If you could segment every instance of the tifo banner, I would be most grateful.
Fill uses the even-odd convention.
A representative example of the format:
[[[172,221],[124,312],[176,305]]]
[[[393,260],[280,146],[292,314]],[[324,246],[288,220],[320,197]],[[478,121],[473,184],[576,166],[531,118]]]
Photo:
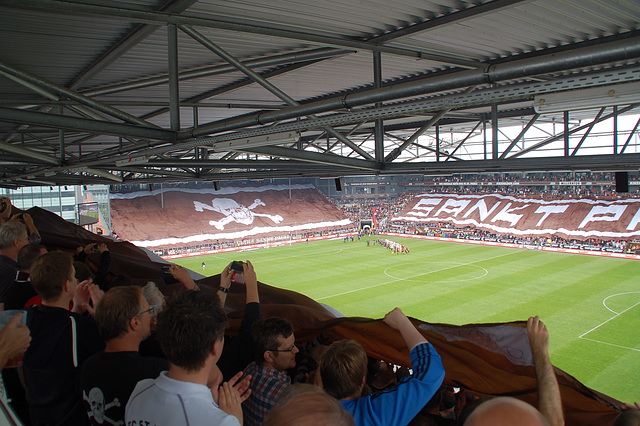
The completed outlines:
[[[229,187],[216,191],[212,189],[164,189],[124,194],[111,194],[112,225],[119,236],[141,247],[156,247],[261,237],[276,233],[301,233],[346,226],[351,223],[339,209],[311,185],[271,185],[259,187]]]
[[[423,223],[444,222],[460,227],[471,226],[494,233],[536,237],[557,236],[567,239],[605,238],[610,239],[627,239],[640,236],[640,199],[626,199],[610,201],[579,199],[544,200],[532,198],[519,198],[497,194],[485,195],[423,194],[416,197],[392,220]]]

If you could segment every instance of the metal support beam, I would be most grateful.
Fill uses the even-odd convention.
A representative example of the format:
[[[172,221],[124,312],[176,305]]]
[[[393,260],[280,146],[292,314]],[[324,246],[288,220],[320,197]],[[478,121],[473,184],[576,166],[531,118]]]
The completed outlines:
[[[564,140],[564,148],[563,153],[564,157],[569,156],[569,152],[570,148],[569,143],[570,138],[569,131],[569,111],[565,111],[563,114]]]
[[[176,131],[180,131],[180,102],[179,93],[178,70],[178,40],[177,29],[175,25],[169,25],[167,29],[168,33],[168,60],[169,80],[170,122],[171,130]]]
[[[406,148],[408,146],[414,142],[423,134],[442,118],[449,110],[445,110],[439,112],[435,115],[425,124],[416,131],[405,141],[401,145],[390,152],[385,158],[385,162],[391,162],[395,160]]]
[[[17,146],[4,142],[0,142],[0,151],[8,152],[14,154],[40,162],[47,164],[52,164],[56,165],[61,164],[61,160],[26,148]]]
[[[58,129],[75,130],[121,136],[127,136],[166,141],[171,142],[176,140],[176,133],[172,131],[156,128],[143,127],[127,124],[123,124],[58,115],[0,107],[0,121],[3,120],[25,124],[38,125]]]
[[[188,98],[182,101],[181,105],[191,104],[199,107],[202,100],[245,87],[254,82],[249,78],[244,78],[233,83],[225,85],[221,87],[215,88]],[[300,63],[296,63],[278,68],[274,70],[259,74],[264,78],[269,78],[274,76],[281,75],[294,71],[310,64],[309,62],[304,62]],[[143,115],[142,118],[147,119],[169,112],[169,107],[164,107]],[[246,105],[246,108],[255,109],[279,109],[283,106],[274,107],[272,106]],[[194,124],[193,128],[197,128],[199,125]],[[236,105],[237,109],[244,105]],[[230,104],[226,106],[229,108]]]
[[[435,92],[456,89],[462,87],[480,85],[552,72],[570,69],[582,66],[595,65],[640,57],[640,37],[634,37],[613,43],[594,46],[559,53],[551,57],[544,56],[514,61],[489,67],[483,70],[470,70],[388,86],[382,88],[355,92],[308,103],[295,107],[284,108],[280,110],[263,112],[201,125],[199,129],[184,130],[180,138],[196,137],[224,131],[274,122],[319,113],[415,96],[419,96]]]
[[[615,104],[613,107],[613,136],[612,134],[613,140],[613,154],[618,154],[618,108]]]
[[[504,159],[524,136],[527,131],[531,128],[540,116],[540,114],[535,114],[529,121],[520,133],[510,144],[499,157],[500,159]]]
[[[42,78],[23,70],[0,61],[0,73],[8,75],[55,94],[59,96],[64,96],[76,101],[84,105],[124,121],[130,123],[145,127],[158,128],[158,127],[139,118],[74,91],[58,84]]]
[[[436,153],[435,151],[436,157],[436,162],[440,162],[441,149],[440,148],[440,126],[436,124],[435,128],[436,146]]]
[[[451,153],[442,152],[428,146],[427,146],[413,142],[412,145],[417,148],[421,148],[425,150],[435,154],[438,156],[442,156],[446,157],[445,161],[452,159],[454,160],[463,161],[461,158],[455,156]],[[389,137],[399,140],[403,143],[407,141],[393,134],[384,133]],[[439,128],[435,131],[439,134]]]
[[[189,26],[180,26],[180,29],[207,48],[219,56],[270,92],[284,101],[289,105],[293,107],[299,107],[300,104],[281,90],[272,84],[231,55]],[[337,138],[363,157],[370,160],[374,160],[371,156],[338,132],[331,128],[327,127],[323,129],[328,133]],[[312,114],[310,118],[316,118]]]
[[[620,149],[620,154],[624,154],[625,151],[635,133],[638,128],[638,127],[640,124],[640,119],[638,119],[638,120],[634,126],[633,130],[630,132],[629,136],[626,141],[621,150]]]
[[[257,67],[270,67],[291,65],[302,62],[322,60],[354,53],[353,51],[328,48],[316,48],[312,49],[277,55],[260,58],[249,59],[243,62],[246,66]],[[170,81],[168,74],[139,78],[122,83],[108,84],[90,88],[81,92],[88,96],[94,96],[117,93],[126,91],[166,84]],[[181,71],[178,75],[178,79],[182,81],[217,75],[225,74],[236,70],[237,69],[229,64],[221,64],[221,65],[198,67],[193,69]]]
[[[483,129],[483,159],[486,160],[488,159],[487,140],[487,120],[483,113],[482,117]]]
[[[284,158],[288,158],[316,163],[325,164],[336,166],[345,167],[377,172],[381,168],[380,163],[365,160],[349,158],[341,156],[329,154],[320,154],[308,151],[303,151],[275,146],[253,148],[245,151]]]
[[[571,156],[575,156],[587,138],[591,131],[594,127],[599,121],[599,119],[605,111],[607,107],[604,107],[600,109],[598,113],[594,119],[590,124],[586,130],[578,144],[576,146],[571,154]]]
[[[450,154],[450,157],[445,160],[446,161],[453,157],[453,156],[457,151],[473,134],[480,125],[483,123],[479,121],[474,127],[456,147]]]
[[[508,158],[517,158],[530,152],[547,145],[551,143],[564,137],[564,132],[562,133],[551,137],[528,148],[518,152]],[[613,113],[612,113],[598,119],[588,124],[577,127],[572,129],[569,133],[573,134],[574,133],[585,129],[594,124],[608,119],[613,117]],[[640,104],[633,104],[620,110],[620,113],[625,113],[634,109],[640,107]]]
[[[288,169],[295,170],[301,167],[317,168],[321,170],[326,165],[319,163],[311,163],[307,161],[289,160],[236,160],[230,159],[192,160],[186,159],[177,161],[165,159],[160,160],[151,160],[143,167],[154,168],[167,168],[171,167],[190,168],[225,168],[232,169],[236,168],[240,169],[244,168],[272,170],[273,169]],[[128,166],[122,169],[131,170],[136,166]]]
[[[375,159],[378,161],[389,161],[384,156],[384,124],[382,119],[376,119],[375,122],[374,132],[375,152]],[[380,89],[382,86],[382,58],[380,52],[373,52],[373,64],[374,86],[375,89]],[[382,108],[382,102],[377,102],[375,105],[376,108]]]
[[[103,170],[92,168],[87,168],[86,171],[97,176],[105,178],[119,183],[123,182],[123,178],[120,176],[118,176]]]
[[[525,158],[498,160],[472,160],[457,162],[431,162],[427,163],[421,162],[413,162],[391,163],[386,165],[385,174],[423,173],[428,174],[476,173],[518,172],[531,171],[538,171],[542,168],[548,171],[566,171],[566,169],[600,171],[622,171],[640,168],[640,154],[610,155],[597,155],[570,157]]]
[[[449,112],[450,112],[452,108],[448,108],[440,111],[435,115],[424,125],[419,129],[404,143],[399,147],[393,150],[385,159],[386,162],[390,162],[396,159],[407,146],[415,141],[420,136],[436,123]],[[462,95],[466,95],[475,89],[475,85],[474,87],[470,87],[465,90]]]
[[[494,160],[498,159],[499,150],[498,147],[498,137],[499,139],[498,130],[498,107],[496,103],[491,104],[491,125],[492,129],[491,150],[491,159]]]

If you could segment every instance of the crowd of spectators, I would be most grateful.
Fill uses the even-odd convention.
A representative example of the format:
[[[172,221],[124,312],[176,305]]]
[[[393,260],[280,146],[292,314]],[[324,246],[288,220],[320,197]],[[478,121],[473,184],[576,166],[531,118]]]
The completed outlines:
[[[559,172],[543,173],[507,173],[485,174],[465,174],[446,176],[426,176],[411,181],[416,182],[480,182],[484,183],[511,182],[533,182],[535,183],[542,182],[546,183],[551,182],[567,182],[571,181],[586,182],[598,182],[611,183],[614,179],[614,174],[609,172],[597,173],[577,172],[579,173]]]
[[[427,176],[410,179],[408,183],[415,190],[433,191],[449,193],[477,194],[496,193],[514,196],[536,196],[544,199],[567,198],[637,198],[639,194],[637,190],[633,192],[619,193],[615,191],[615,177],[613,173],[594,173],[582,172],[578,173],[558,172],[556,173],[523,173],[469,174],[431,177]],[[632,175],[629,179],[639,180],[638,175]]]
[[[526,248],[547,247],[618,253],[635,253],[640,247],[640,243],[622,240],[610,240],[591,238],[585,240],[565,239],[557,236],[541,237],[495,233],[469,226],[458,228],[447,222],[431,222],[427,225],[419,222],[391,221],[395,214],[403,210],[414,197],[421,193],[411,192],[405,192],[397,196],[380,199],[362,199],[351,197],[345,197],[337,201],[337,206],[348,215],[353,223],[359,223],[364,220],[371,220],[375,214],[377,225],[374,232],[381,233],[396,233],[458,239],[516,244]],[[449,191],[456,194],[468,193],[457,188]],[[549,195],[542,192],[536,192],[530,195],[542,197]],[[553,198],[567,198],[562,195],[556,193]]]
[[[401,339],[410,355],[411,369],[393,366],[383,360],[368,357],[360,340],[339,340],[323,335],[304,345],[297,343],[294,324],[280,317],[262,318],[256,270],[250,261],[226,264],[215,287],[198,285],[186,269],[172,264],[167,271],[185,288],[165,297],[151,281],[143,288],[127,284],[115,285],[115,279],[79,276],[89,254],[94,252],[100,268],[110,268],[109,248],[90,244],[73,252],[38,246],[39,238],[30,242],[24,217],[4,219],[0,225],[0,260],[6,268],[1,272],[0,295],[16,286],[31,286],[39,298],[24,302],[24,311],[15,314],[0,332],[0,406],[15,410],[2,412],[16,424],[51,425],[262,425],[315,424],[319,425],[498,424],[496,419],[514,418],[522,425],[564,425],[562,401],[556,376],[548,356],[549,332],[537,316],[529,318],[526,330],[531,349],[537,387],[537,406],[509,397],[482,399],[467,390],[442,385],[446,373],[442,359],[434,347],[399,308],[391,309],[381,324]],[[224,337],[228,321],[224,305],[233,283],[242,283],[245,299],[244,315],[237,335]],[[29,277],[15,281],[21,254],[33,244],[30,267],[19,270]],[[625,416],[638,418],[640,406],[623,406]],[[9,361],[23,355],[19,368],[5,368]],[[6,381],[11,374],[22,376],[20,381]]]
[[[394,226],[387,231],[411,235],[422,235],[434,237],[515,244],[519,245],[525,248],[538,248],[547,247],[617,253],[636,253],[638,244],[622,240],[608,240],[592,238],[586,240],[566,239],[557,236],[545,237],[520,236],[508,234],[498,234],[472,227],[456,228],[447,223],[441,222],[435,222],[428,225],[405,222],[394,222]]]
[[[209,251],[259,245],[266,245],[275,243],[305,241],[308,239],[356,231],[359,227],[354,223],[352,226],[326,229],[307,232],[295,233],[288,233],[276,235],[272,235],[256,238],[243,238],[235,240],[220,240],[210,243],[194,245],[163,248],[154,250],[155,255],[163,256],[196,253],[200,253]]]
[[[469,189],[458,187],[418,192],[410,191],[398,194],[378,197],[351,195],[334,199],[336,205],[352,222],[351,226],[319,230],[311,232],[291,233],[253,238],[244,238],[236,240],[221,240],[214,243],[165,248],[154,250],[158,256],[177,255],[258,245],[265,245],[288,241],[291,242],[304,241],[310,238],[321,237],[361,232],[364,223],[370,224],[371,231],[381,234],[389,232],[396,233],[481,241],[517,244],[527,248],[538,247],[564,248],[617,253],[634,253],[640,249],[640,243],[629,241],[597,239],[592,238],[584,240],[566,239],[557,236],[539,237],[523,235],[499,234],[472,227],[457,228],[446,222],[425,224],[416,222],[391,221],[400,212],[419,194],[432,192],[464,194],[471,193],[477,194],[486,191],[482,189]],[[556,193],[551,194],[544,191],[533,191],[529,193],[510,194],[518,196],[531,196],[550,199],[563,199],[570,196],[581,197],[580,191],[566,194]],[[610,195],[606,192],[592,198],[610,199]],[[609,177],[605,174],[600,177],[604,179]],[[486,193],[496,193],[495,189],[491,191]]]

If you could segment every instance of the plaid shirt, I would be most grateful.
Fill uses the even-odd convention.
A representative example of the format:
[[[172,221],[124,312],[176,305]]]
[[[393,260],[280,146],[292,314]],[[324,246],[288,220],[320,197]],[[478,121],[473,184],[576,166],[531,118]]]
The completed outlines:
[[[267,367],[260,366],[253,362],[245,368],[244,373],[252,376],[250,387],[251,393],[249,397],[242,405],[245,426],[261,426],[265,416],[271,409],[282,391],[291,384],[291,379],[286,373]]]

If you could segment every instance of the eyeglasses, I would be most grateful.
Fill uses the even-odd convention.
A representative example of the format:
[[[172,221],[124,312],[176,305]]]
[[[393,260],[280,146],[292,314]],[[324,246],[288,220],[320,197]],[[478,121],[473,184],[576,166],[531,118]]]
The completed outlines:
[[[149,313],[151,317],[155,317],[161,309],[164,306],[160,305],[150,305],[149,309],[140,312],[135,316],[140,316],[147,312]]]
[[[287,349],[271,349],[268,351],[277,352],[293,352],[296,348],[297,350],[297,346],[294,344],[291,348]]]

